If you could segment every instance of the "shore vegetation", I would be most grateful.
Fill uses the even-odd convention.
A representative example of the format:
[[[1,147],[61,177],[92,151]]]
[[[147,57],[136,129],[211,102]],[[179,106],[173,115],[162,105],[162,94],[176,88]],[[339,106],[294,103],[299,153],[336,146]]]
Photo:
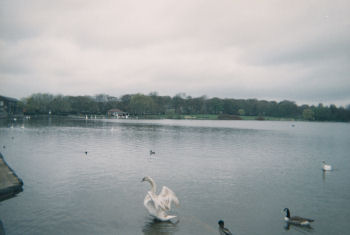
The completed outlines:
[[[172,96],[160,96],[155,91],[147,95],[138,93],[136,94],[128,94],[117,97],[101,94],[94,96],[72,96],[54,95],[46,93],[38,93],[21,99],[21,106],[25,115],[40,115],[44,114],[57,115],[107,115],[109,110],[114,109],[118,109],[127,114],[130,118],[153,119],[196,119],[219,120],[296,120],[319,121],[333,121],[350,122],[350,104],[346,107],[338,107],[335,105],[326,106],[321,103],[317,105],[297,105],[294,101],[284,100],[279,102],[253,99],[215,98],[209,98],[205,96],[197,97],[188,96],[183,93]]]

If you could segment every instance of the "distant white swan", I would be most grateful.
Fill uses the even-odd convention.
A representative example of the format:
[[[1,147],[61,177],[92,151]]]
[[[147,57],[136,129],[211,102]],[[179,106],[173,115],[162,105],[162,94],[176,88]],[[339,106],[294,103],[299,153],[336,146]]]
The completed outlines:
[[[179,206],[179,201],[175,194],[172,190],[165,186],[164,185],[159,195],[156,194],[156,185],[154,181],[151,177],[147,176],[143,178],[141,182],[148,181],[151,185],[151,190],[147,192],[147,194],[145,197],[144,201],[144,205],[150,214],[158,219],[162,221],[167,221],[176,217],[176,216],[172,215],[168,215],[167,213],[171,208],[171,204],[173,203],[177,206]]]
[[[331,171],[332,170],[332,166],[325,163],[327,162],[323,161],[322,160],[323,165],[322,169],[324,170],[322,171]]]

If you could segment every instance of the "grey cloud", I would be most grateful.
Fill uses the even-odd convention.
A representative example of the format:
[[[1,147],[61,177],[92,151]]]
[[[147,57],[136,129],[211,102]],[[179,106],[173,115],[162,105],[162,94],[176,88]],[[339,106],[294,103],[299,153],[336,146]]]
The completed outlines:
[[[207,96],[301,100],[312,103],[334,101],[341,103],[350,103],[349,93],[350,87],[348,76],[349,72],[349,15],[350,7],[348,1],[268,1],[234,1],[226,0],[218,2],[198,0],[182,1],[164,1],[160,0],[140,1],[82,1],[43,1],[38,0],[28,1],[4,0],[0,4],[0,93],[20,98],[35,92],[49,92],[67,94],[85,94],[108,93],[112,95],[140,92],[147,94],[156,90],[159,94],[170,95],[185,91],[190,96],[209,95]]]

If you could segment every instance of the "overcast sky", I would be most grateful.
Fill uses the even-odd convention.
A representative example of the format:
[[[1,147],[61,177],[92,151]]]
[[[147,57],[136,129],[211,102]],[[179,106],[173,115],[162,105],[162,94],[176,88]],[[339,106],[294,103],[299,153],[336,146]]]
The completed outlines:
[[[94,95],[102,93],[118,97],[125,94],[158,92],[158,94],[174,96],[178,93],[185,93],[193,97],[201,96],[227,98],[252,98],[281,101],[285,99],[295,101],[299,104],[327,104],[346,105],[350,103],[350,0],[344,0],[205,0],[69,0],[51,1],[43,0],[0,0],[0,95],[21,98],[37,92],[68,95]]]

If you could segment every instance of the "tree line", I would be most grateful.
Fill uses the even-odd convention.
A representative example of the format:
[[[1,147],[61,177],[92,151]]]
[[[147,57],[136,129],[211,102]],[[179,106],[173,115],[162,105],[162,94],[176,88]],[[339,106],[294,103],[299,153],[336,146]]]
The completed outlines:
[[[146,95],[144,94],[127,94],[120,97],[119,98],[103,94],[92,96],[71,96],[55,95],[44,93],[40,93],[34,94],[26,98],[21,99],[21,103],[24,113],[28,115],[39,114],[46,114],[50,113],[56,115],[80,114],[87,115],[91,114],[100,115],[106,115],[108,110],[117,108],[132,115],[142,116],[143,115],[185,115],[208,114],[213,114],[217,115],[223,119],[234,119],[241,116],[246,116],[288,118],[314,121],[341,121],[346,122],[350,121],[350,104],[346,108],[333,105],[325,106],[322,104],[316,105],[302,105],[298,106],[295,102],[287,100],[279,102],[253,99],[213,98],[207,98],[206,96],[196,97],[187,96],[183,93],[172,96],[160,96],[155,92]]]

